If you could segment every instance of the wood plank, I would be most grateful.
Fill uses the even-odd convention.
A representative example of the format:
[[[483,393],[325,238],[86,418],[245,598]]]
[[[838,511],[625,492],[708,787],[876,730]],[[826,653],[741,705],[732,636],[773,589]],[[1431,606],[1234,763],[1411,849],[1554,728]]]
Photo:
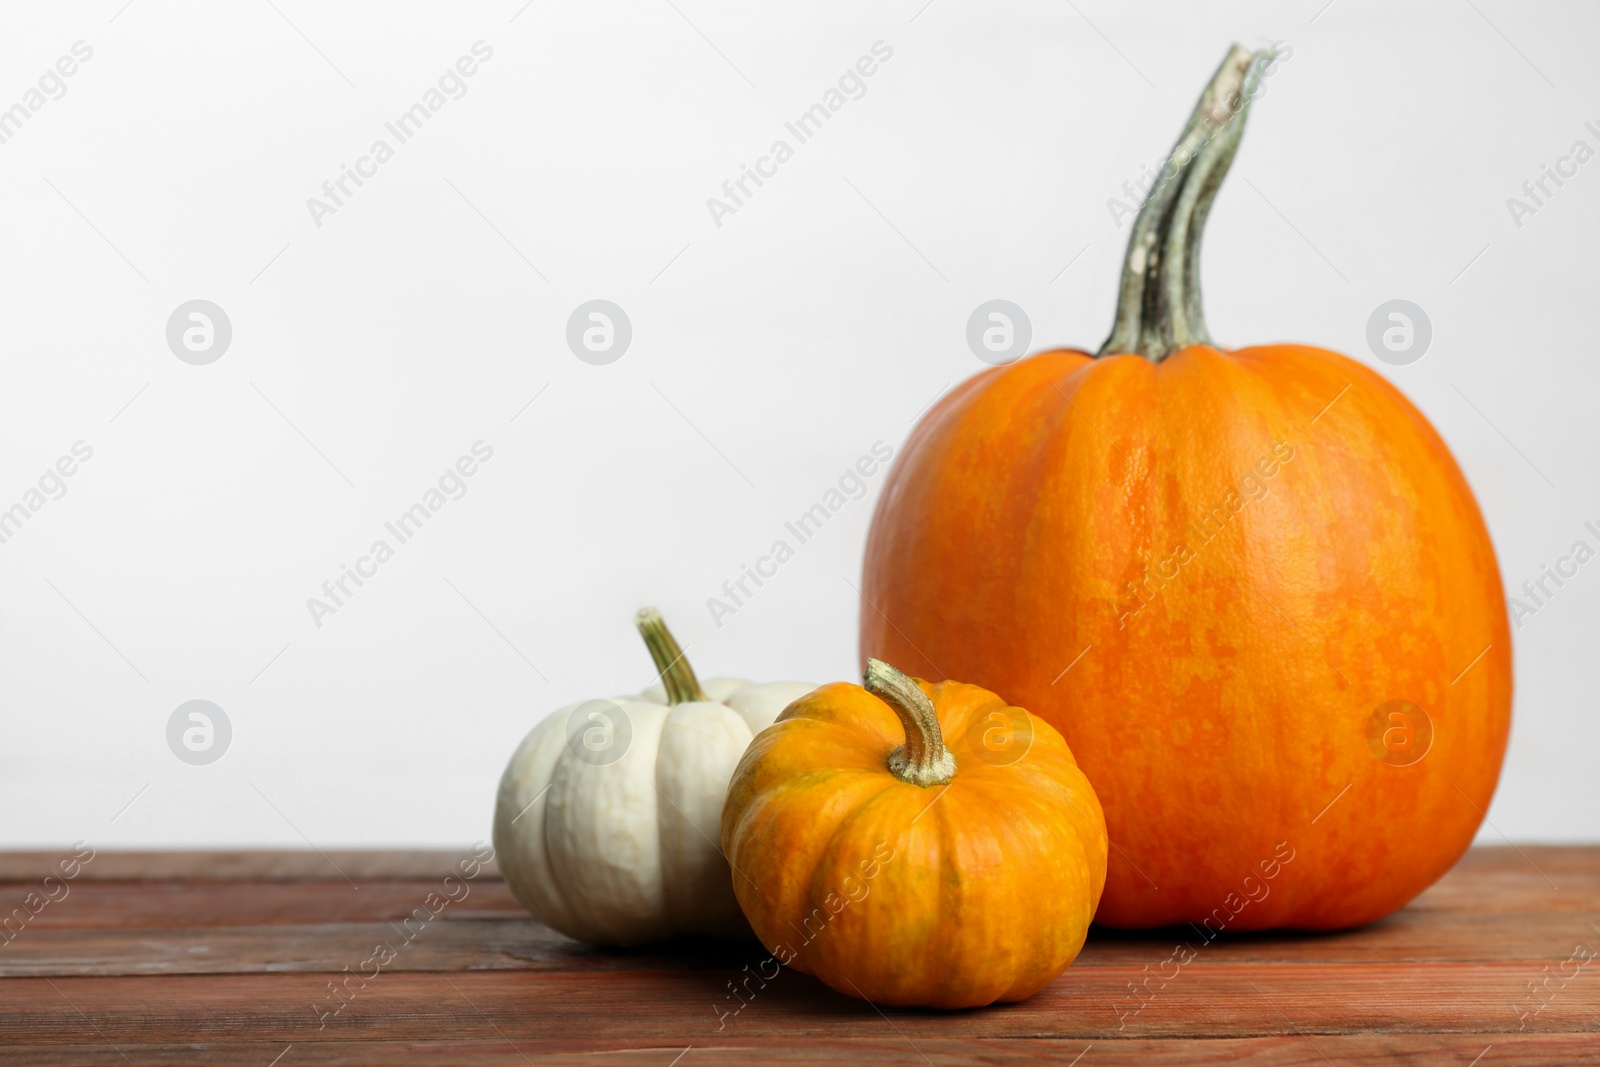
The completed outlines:
[[[344,867],[363,876],[358,890],[337,876],[315,853],[300,854],[293,862],[280,863],[273,852],[257,863],[240,853],[205,878],[163,879],[154,873],[187,871],[199,865],[193,854],[181,862],[169,853],[101,853],[65,888],[68,895],[34,915],[29,926],[185,926],[328,921],[393,921],[439,888],[442,877],[417,877],[417,870],[448,871],[461,856],[453,853],[382,853],[334,854]],[[1512,848],[1472,850],[1459,866],[1397,915],[1442,911],[1527,913],[1578,912],[1577,928],[1600,913],[1600,860],[1593,849],[1523,846],[1543,875]],[[489,867],[471,883],[471,899],[450,912],[513,917],[525,914]],[[40,891],[38,880],[6,882],[0,877],[0,917],[21,905],[26,895]],[[33,866],[16,862],[0,854],[0,874]],[[246,873],[271,863],[271,875],[250,880]],[[150,858],[152,877],[143,877],[142,858]],[[121,879],[89,877],[117,873]]]
[[[379,881],[432,881],[452,871],[458,860],[473,853],[471,845],[457,850],[274,850],[100,851],[84,866],[74,883],[107,881],[278,882],[345,882],[340,870],[358,885]],[[1592,906],[1600,897],[1600,867],[1594,846],[1526,845],[1489,845],[1472,848],[1441,880],[1414,901],[1411,907],[1525,910]],[[66,847],[56,851],[0,852],[0,882],[34,886],[72,851]],[[495,876],[495,866],[491,860],[480,877]]]
[[[458,860],[475,855],[474,845],[454,850],[422,849],[384,850],[367,849],[287,850],[156,850],[98,851],[82,868],[74,881],[244,881],[259,882],[352,880],[356,883],[381,880],[435,880],[454,872]],[[0,852],[0,882],[37,883],[56,868],[57,864],[74,853],[70,846],[55,850]],[[483,864],[485,875],[497,874],[493,861]]]
[[[1593,910],[1600,901],[1600,849],[1593,846],[1480,846],[1470,850],[1457,865],[1409,906],[1430,909],[1537,911],[1542,910]]]
[[[125,928],[196,927],[219,925],[337,922],[384,922],[402,919],[440,890],[443,882],[439,880],[368,881],[356,890],[343,881],[289,882],[189,882],[185,881],[73,882],[52,889],[56,899],[41,907],[36,900],[25,928]],[[461,899],[444,910],[448,916],[527,918],[527,913],[497,877],[480,877],[451,892]],[[13,913],[39,887],[25,883],[0,884],[0,919]]]
[[[1128,933],[1095,929],[1079,962],[1054,984],[1024,1004],[960,1013],[878,1010],[788,970],[763,984],[750,975],[765,955],[755,946],[688,941],[629,952],[592,949],[567,940],[525,915],[499,880],[486,873],[409,940],[396,924],[426,900],[465,852],[100,854],[61,897],[0,940],[0,1063],[268,1064],[292,1045],[293,1064],[527,1062],[668,1064],[692,1044],[694,1062],[1066,1063],[1093,1044],[1086,1066],[1160,1059],[1177,1063],[1471,1062],[1493,1045],[1481,1063],[1600,1063],[1600,960],[1533,1000],[1529,990],[1571,959],[1574,946],[1600,947],[1600,848],[1476,849],[1411,907],[1365,929],[1329,934],[1230,935],[1205,944],[1188,929]],[[26,897],[41,856],[0,858],[0,905]],[[354,977],[379,942],[398,947],[394,960],[365,983]],[[1199,949],[1192,961],[1174,968],[1173,947],[1182,939]],[[332,865],[360,876],[355,890]]]
[[[362,1039],[425,1040],[479,1033],[485,1021],[512,1040],[592,1038],[599,1024],[617,1049],[647,1043],[683,1046],[712,1037],[813,1039],[878,1037],[886,1017],[928,1038],[1033,1036],[1086,1041],[1138,1037],[1262,1037],[1292,1033],[1443,1033],[1588,1032],[1600,1043],[1600,975],[1584,975],[1567,985],[1535,1018],[1520,1017],[1530,976],[1526,964],[1218,964],[1196,962],[1141,1007],[1128,990],[1142,972],[1132,965],[1076,969],[1025,1003],[967,1012],[885,1011],[834,993],[807,975],[784,971],[742,1003],[730,993],[728,973],[615,971],[589,974],[490,972],[448,974],[382,973],[355,992],[337,1016],[327,975],[235,975],[223,980],[208,977],[0,979],[0,1035],[40,1043],[80,1043],[93,1032],[115,1042]]]
[[[770,1038],[696,1042],[678,1063],[683,1067],[761,1063],[775,1067],[817,1063],[872,1064],[876,1067],[948,1067],[980,1063],[997,1067],[1035,1067],[1046,1063],[1065,1067],[1082,1053],[1081,1067],[1148,1067],[1154,1060],[1167,1067],[1214,1067],[1232,1063],[1248,1067],[1375,1067],[1379,1065],[1467,1065],[1476,1061],[1483,1067],[1561,1067],[1600,1063],[1600,1050],[1591,1034],[1500,1034],[1275,1036],[1256,1038],[1155,1040],[1103,1039],[1091,1042],[1030,1038],[933,1039],[898,1035],[842,1040],[823,1036],[803,1043]],[[265,1042],[166,1045],[89,1043],[67,1046],[24,1045],[0,1051],[0,1062],[42,1067],[191,1067],[265,1067],[281,1054],[280,1067],[367,1067],[378,1064],[412,1067],[528,1067],[531,1062],[543,1067],[667,1067],[685,1046],[646,1045],[618,1049],[606,1041],[509,1041],[483,1025],[483,1037],[445,1041]]]
[[[761,963],[767,955],[755,944],[686,941],[633,951],[595,949],[572,941],[531,919],[519,907],[500,916],[444,910],[435,922],[407,927],[385,922],[342,922],[333,915],[324,923],[268,921],[255,925],[173,927],[159,924],[114,928],[99,922],[83,927],[27,927],[0,951],[0,977],[326,972],[360,964],[380,942],[397,950],[386,971],[518,970],[577,973],[629,970],[731,970]],[[1197,957],[1213,963],[1498,962],[1525,962],[1532,981],[1544,965],[1558,965],[1581,943],[1600,953],[1600,910],[1592,921],[1568,912],[1522,914],[1406,911],[1365,929],[1334,934],[1226,935],[1208,943],[1185,928],[1139,935],[1094,929],[1073,971],[1107,965],[1149,966],[1156,976],[1173,971],[1180,944],[1193,949]],[[401,899],[393,917],[401,918],[419,896]]]

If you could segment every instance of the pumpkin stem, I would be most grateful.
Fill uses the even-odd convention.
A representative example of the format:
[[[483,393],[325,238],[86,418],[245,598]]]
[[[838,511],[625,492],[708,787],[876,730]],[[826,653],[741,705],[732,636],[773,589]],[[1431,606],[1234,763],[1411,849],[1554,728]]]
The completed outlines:
[[[1138,213],[1127,248],[1114,327],[1097,356],[1135,353],[1157,362],[1190,345],[1213,344],[1204,320],[1199,273],[1201,235],[1211,204],[1238,148],[1251,99],[1256,95],[1263,70],[1278,58],[1275,50],[1250,51],[1235,43],[1202,94],[1189,121]]]
[[[669,705],[709,700],[678,643],[671,633],[658,610],[652,607],[640,609],[636,616],[636,625],[651,655],[663,683]]]
[[[894,711],[904,727],[906,742],[892,751],[888,759],[888,768],[899,780],[924,787],[946,784],[952,780],[957,769],[953,754],[945,747],[935,708],[931,701],[914,680],[885,662],[868,658],[863,687],[887,703]]]

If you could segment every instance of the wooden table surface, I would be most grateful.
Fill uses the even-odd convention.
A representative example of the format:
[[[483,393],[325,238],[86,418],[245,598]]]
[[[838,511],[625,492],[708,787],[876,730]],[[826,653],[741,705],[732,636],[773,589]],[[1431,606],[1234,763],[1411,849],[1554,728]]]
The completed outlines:
[[[1022,1004],[955,1013],[883,1010],[835,994],[808,976],[785,970],[762,983],[759,946],[684,944],[631,952],[594,950],[569,941],[526,916],[488,866],[470,881],[444,879],[467,853],[364,852],[99,853],[70,880],[43,879],[67,854],[0,854],[0,993],[0,1063],[78,1065],[566,1064],[863,1063],[1257,1064],[1600,1064],[1600,847],[1481,847],[1407,909],[1369,928],[1332,935],[1240,935],[1204,944],[1189,930],[1130,935],[1096,929],[1078,962],[1049,988]],[[1199,947],[1190,958],[1173,950],[1184,940]]]

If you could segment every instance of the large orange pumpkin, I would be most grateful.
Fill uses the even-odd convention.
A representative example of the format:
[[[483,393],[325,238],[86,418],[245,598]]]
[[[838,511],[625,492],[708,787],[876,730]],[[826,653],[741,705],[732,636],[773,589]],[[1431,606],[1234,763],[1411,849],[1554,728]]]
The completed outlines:
[[[1200,224],[1236,146],[1255,81],[1270,56],[1235,48],[1206,92],[1168,170],[1134,225],[1115,328],[1099,354],[1057,349],[980,373],[945,396],[916,426],[887,481],[870,530],[864,569],[860,651],[932,678],[958,677],[1000,692],[1049,721],[1064,735],[1103,802],[1112,851],[1098,921],[1127,928],[1191,921],[1209,929],[1338,928],[1370,922],[1404,905],[1451,866],[1471,842],[1494,793],[1510,724],[1511,644],[1500,576],[1484,522],[1459,468],[1426,418],[1381,376],[1335,352],[1287,343],[1224,351],[1209,340],[1200,311],[1197,272]]]

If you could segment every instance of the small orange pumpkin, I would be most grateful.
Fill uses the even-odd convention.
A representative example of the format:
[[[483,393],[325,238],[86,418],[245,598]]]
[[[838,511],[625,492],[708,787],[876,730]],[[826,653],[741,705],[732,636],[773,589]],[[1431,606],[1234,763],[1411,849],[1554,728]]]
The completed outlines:
[[[723,812],[721,840],[734,873],[735,894],[754,931],[777,960],[820,979],[835,990],[879,1004],[961,1008],[1026,998],[1058,976],[1079,953],[1104,884],[1108,843],[1100,803],[1059,732],[979,686],[947,681],[931,686],[871,659],[862,686],[834,682],[794,702],[752,742],[735,772]]]
[[[1004,691],[1062,730],[1101,795],[1115,850],[1098,922],[1127,928],[1203,922],[1209,929],[1338,928],[1368,923],[1404,905],[1447,870],[1470,844],[1493,795],[1508,737],[1512,689],[1511,637],[1496,556],[1472,492],[1438,433],[1392,384],[1338,353],[1290,343],[1226,350],[1212,344],[1200,310],[1199,232],[1237,144],[1256,77],[1273,56],[1235,48],[1218,72],[1132,229],[1114,328],[1098,354],[1058,349],[982,372],[943,397],[915,427],[885,485],[866,544],[860,652]],[[1287,874],[1266,885],[1284,855],[1299,856]]]

